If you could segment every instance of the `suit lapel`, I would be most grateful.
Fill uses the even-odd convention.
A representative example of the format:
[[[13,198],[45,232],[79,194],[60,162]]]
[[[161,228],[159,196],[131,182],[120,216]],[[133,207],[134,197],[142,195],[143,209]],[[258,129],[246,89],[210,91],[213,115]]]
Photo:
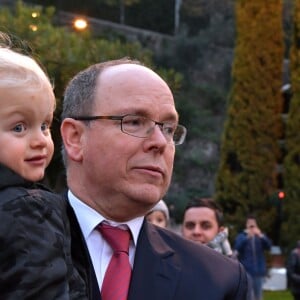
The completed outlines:
[[[138,240],[138,245],[136,251],[134,265],[128,298],[128,300],[134,300],[138,299],[149,300],[166,300],[173,299],[176,287],[180,274],[181,269],[176,260],[175,251],[166,244],[155,226],[144,221]],[[74,211],[67,200],[67,211],[70,222],[72,244],[71,248],[73,262],[80,275],[84,280],[86,284],[88,292],[88,299],[95,300],[101,300],[101,296],[92,264],[87,247]]]
[[[156,227],[144,221],[139,237],[135,257],[134,265],[128,299],[129,300],[141,299],[146,300],[165,300],[172,299],[175,291],[180,272],[180,267],[175,260],[175,251],[169,247],[161,237]]]

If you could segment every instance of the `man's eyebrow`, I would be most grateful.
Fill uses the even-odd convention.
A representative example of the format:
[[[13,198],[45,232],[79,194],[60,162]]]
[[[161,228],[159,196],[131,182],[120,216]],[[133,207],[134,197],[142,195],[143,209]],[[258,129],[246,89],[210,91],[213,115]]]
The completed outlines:
[[[179,118],[179,116],[177,115],[171,114],[173,115],[169,115],[169,116],[163,119],[168,120],[175,122],[178,122]]]
[[[183,224],[196,224],[196,222],[192,221],[187,221]]]
[[[134,108],[130,109],[131,108],[127,108],[123,110],[122,111],[122,115],[131,114],[133,115],[137,115],[145,117],[152,119],[151,115],[151,111],[149,111],[145,109]],[[168,113],[165,115],[160,117],[162,118],[159,119],[163,122],[167,122],[169,121],[174,122],[178,122],[179,117],[177,113]],[[159,121],[160,120],[155,120],[155,121]]]

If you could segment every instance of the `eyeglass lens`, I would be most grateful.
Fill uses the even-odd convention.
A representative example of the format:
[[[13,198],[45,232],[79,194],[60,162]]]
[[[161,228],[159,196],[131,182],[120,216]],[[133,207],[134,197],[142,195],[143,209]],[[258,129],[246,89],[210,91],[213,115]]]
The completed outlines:
[[[170,123],[159,123],[155,121],[145,117],[133,115],[128,115],[123,117],[122,122],[122,131],[128,134],[143,138],[149,136],[152,132],[155,127],[155,125],[159,125],[164,135],[168,142],[172,141],[176,144],[181,144],[184,140],[186,131],[183,126]]]

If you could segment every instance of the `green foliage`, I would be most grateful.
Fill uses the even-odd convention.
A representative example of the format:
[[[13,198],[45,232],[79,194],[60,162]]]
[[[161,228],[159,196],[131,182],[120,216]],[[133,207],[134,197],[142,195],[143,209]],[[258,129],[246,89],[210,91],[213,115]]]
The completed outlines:
[[[234,36],[233,18],[231,18],[232,11],[225,4],[231,1],[213,1],[215,6],[210,6],[211,1],[201,1],[204,6],[205,14],[198,18],[201,25],[193,27],[195,36],[191,37],[189,29],[183,31],[175,38],[173,43],[162,48],[160,52],[155,53],[155,61],[160,65],[166,68],[173,68],[183,74],[183,84],[181,90],[175,94],[177,108],[180,113],[180,120],[188,129],[187,139],[185,144],[177,148],[172,185],[165,199],[168,203],[176,203],[174,213],[177,222],[182,221],[182,212],[187,202],[191,197],[212,195],[214,188],[213,182],[219,159],[219,147],[220,137],[226,103],[226,95],[229,87],[230,69],[232,57],[232,52],[230,48],[233,44]],[[205,21],[209,20],[209,27],[207,27]],[[224,56],[224,49],[229,49]]]
[[[284,161],[284,182],[286,197],[284,201],[285,222],[283,228],[283,237],[290,247],[292,247],[295,241],[299,238],[300,226],[300,164],[300,138],[299,134],[300,122],[300,68],[299,64],[300,54],[300,46],[299,42],[300,38],[300,1],[295,1],[293,25],[292,47],[290,53],[291,82],[293,95],[291,100],[287,119],[285,141],[286,150],[287,154]]]
[[[183,75],[172,68],[167,68],[169,69],[158,67],[156,70],[160,75],[162,78],[166,80],[171,87],[174,92],[175,92],[181,88],[182,86],[183,79]]]
[[[29,44],[35,52],[36,56],[46,68],[49,74],[55,81],[55,89],[57,97],[61,98],[64,87],[66,83],[75,73],[93,63],[111,59],[120,58],[126,56],[133,57],[142,61],[147,65],[151,65],[152,61],[151,54],[148,50],[144,50],[138,43],[123,43],[119,40],[111,41],[104,39],[93,39],[88,31],[84,32],[73,32],[70,23],[70,28],[61,28],[53,26],[50,22],[54,17],[55,10],[51,7],[44,10],[40,7],[36,6],[32,7],[24,6],[20,0],[16,8],[15,13],[5,9],[2,10],[0,16],[0,30],[13,34],[29,42]],[[34,11],[38,13],[38,18],[32,18],[31,14]],[[37,31],[30,30],[33,24],[37,27]]]
[[[276,217],[276,209],[269,204],[268,199],[277,189],[277,164],[281,157],[278,141],[282,135],[282,123],[281,119],[282,105],[281,89],[282,81],[283,40],[282,23],[282,5],[281,0],[262,2],[258,0],[237,0],[236,5],[236,14],[237,36],[234,61],[232,72],[232,86],[229,98],[227,118],[222,138],[221,159],[216,179],[216,197],[224,209],[230,223],[242,226],[246,213],[255,213],[260,221],[261,226],[271,235],[270,231],[274,224]],[[271,236],[275,240],[276,236]]]
[[[203,32],[207,30],[209,31],[213,28],[215,28],[216,23],[220,22],[232,21],[232,11],[231,7],[233,6],[234,0],[209,0],[211,1],[203,0],[186,0],[182,1],[181,14],[181,27],[185,29],[189,36],[195,36],[201,31]],[[219,30],[218,34],[226,40],[227,34],[226,29],[228,28],[224,27]]]
[[[56,120],[58,119],[61,111],[61,101],[64,88],[71,77],[81,70],[94,63],[112,59],[117,59],[123,57],[131,57],[140,60],[146,65],[154,68],[150,50],[143,49],[139,43],[127,43],[117,39],[111,40],[103,38],[94,39],[88,31],[82,32],[74,32],[71,27],[71,23],[69,28],[55,27],[51,21],[55,16],[55,11],[53,7],[44,9],[40,6],[28,6],[23,4],[22,1],[18,1],[14,10],[2,8],[0,12],[0,30],[28,42],[26,47],[28,52],[44,66],[54,83],[57,100]],[[55,121],[53,125],[53,137],[56,147],[54,158],[47,171],[48,180],[51,186],[55,186],[60,179],[58,170],[63,170],[60,159],[60,146],[59,121]],[[160,69],[158,70],[174,90],[180,87],[181,76],[173,70]],[[35,12],[38,17],[32,18],[32,12]]]
[[[207,60],[211,60],[213,54],[217,55],[220,50],[224,48],[229,48],[233,46],[234,38],[234,26],[232,18],[228,20],[223,15],[218,18],[216,16],[215,18],[211,17],[214,21],[211,22],[211,26],[208,28],[198,28],[197,34],[191,37],[184,29],[176,36],[173,43],[163,48],[161,52],[156,54],[156,59],[158,63],[167,67],[173,66],[172,67],[184,73],[188,80],[193,80],[195,72],[199,73],[206,72],[203,68],[207,64]],[[220,77],[222,81],[227,74],[224,72]],[[214,85],[218,86],[219,82]],[[226,58],[222,57],[225,61]]]
[[[264,291],[263,295],[264,299],[265,300],[293,300],[293,297],[289,291]]]

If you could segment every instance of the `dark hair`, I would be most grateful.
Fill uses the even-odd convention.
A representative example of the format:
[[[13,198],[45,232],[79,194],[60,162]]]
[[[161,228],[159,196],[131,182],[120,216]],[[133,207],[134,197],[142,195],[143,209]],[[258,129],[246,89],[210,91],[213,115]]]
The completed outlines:
[[[194,198],[187,203],[184,213],[189,209],[191,208],[200,207],[204,207],[212,209],[215,213],[216,219],[219,226],[223,226],[224,222],[224,218],[223,213],[221,209],[215,201],[211,198]]]
[[[257,221],[257,219],[255,215],[253,214],[248,214],[246,218],[246,220],[247,222],[250,218],[250,220],[254,220]]]

